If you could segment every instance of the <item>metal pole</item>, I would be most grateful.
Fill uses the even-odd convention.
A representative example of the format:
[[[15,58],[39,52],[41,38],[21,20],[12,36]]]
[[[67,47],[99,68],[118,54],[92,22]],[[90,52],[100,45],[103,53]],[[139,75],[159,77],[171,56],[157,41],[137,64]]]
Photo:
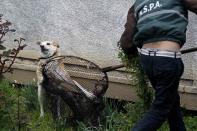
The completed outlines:
[[[193,47],[195,48],[186,49],[181,51],[182,54],[189,53],[197,51],[197,47]]]

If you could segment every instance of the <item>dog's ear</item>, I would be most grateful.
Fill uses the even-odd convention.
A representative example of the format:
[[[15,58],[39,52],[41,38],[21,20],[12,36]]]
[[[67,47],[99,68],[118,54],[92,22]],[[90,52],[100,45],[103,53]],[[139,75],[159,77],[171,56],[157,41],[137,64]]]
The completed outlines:
[[[59,46],[58,42],[54,41],[53,40],[53,45],[57,47],[58,49],[59,47]]]
[[[38,45],[40,45],[42,43],[39,41],[35,43]]]

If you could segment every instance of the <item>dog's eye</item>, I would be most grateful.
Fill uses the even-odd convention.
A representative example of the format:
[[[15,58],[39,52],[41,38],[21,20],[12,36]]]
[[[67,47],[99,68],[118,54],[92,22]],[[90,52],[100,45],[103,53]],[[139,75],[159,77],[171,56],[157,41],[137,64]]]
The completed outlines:
[[[47,43],[47,45],[50,45],[50,43]]]

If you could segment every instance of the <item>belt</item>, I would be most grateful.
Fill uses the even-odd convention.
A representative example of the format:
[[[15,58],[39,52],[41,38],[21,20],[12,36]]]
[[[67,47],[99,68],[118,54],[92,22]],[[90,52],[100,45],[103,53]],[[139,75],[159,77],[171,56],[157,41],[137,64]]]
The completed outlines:
[[[159,56],[164,57],[177,58],[181,58],[181,52],[166,51],[158,49],[154,49],[150,48],[140,49],[138,47],[138,50],[139,54],[151,56]]]

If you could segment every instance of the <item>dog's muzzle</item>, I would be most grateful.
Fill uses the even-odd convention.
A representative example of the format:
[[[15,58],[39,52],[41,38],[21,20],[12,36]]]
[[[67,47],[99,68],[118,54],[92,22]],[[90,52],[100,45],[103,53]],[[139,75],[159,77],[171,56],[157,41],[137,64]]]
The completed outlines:
[[[41,45],[40,47],[42,52],[47,51],[48,51],[45,47]]]

